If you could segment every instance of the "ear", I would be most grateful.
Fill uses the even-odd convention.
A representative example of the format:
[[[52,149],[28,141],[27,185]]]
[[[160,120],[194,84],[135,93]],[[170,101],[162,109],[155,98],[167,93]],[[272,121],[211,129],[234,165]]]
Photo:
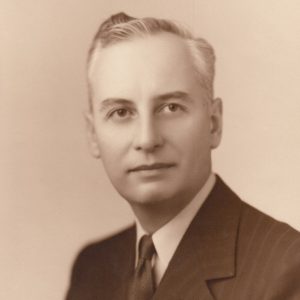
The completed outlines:
[[[222,135],[222,128],[223,124],[222,117],[223,113],[222,100],[219,98],[217,98],[212,101],[211,106],[211,117],[210,115],[211,121],[211,129],[210,127],[211,133],[211,149],[213,149],[217,148],[220,143]]]
[[[100,158],[101,156],[96,133],[95,128],[93,115],[89,112],[85,112],[87,113],[84,113],[84,116],[86,124],[87,133],[89,146],[91,154],[96,158]]]

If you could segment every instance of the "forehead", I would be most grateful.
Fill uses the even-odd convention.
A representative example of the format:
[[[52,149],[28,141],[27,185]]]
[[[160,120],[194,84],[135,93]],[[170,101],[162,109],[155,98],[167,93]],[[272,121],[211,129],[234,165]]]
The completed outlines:
[[[158,93],[175,90],[187,89],[196,83],[196,73],[192,58],[186,43],[183,39],[172,34],[164,33],[151,36],[133,38],[130,40],[117,43],[100,50],[96,53],[90,67],[89,79],[91,83],[94,96],[103,98],[108,97],[121,97],[131,96],[139,92]]]

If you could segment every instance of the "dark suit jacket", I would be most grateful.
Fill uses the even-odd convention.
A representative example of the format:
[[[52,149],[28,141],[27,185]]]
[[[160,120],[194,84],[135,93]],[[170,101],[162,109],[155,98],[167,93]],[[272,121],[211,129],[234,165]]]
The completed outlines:
[[[275,220],[243,202],[218,178],[214,188],[192,222],[179,245],[155,294],[153,300],[193,300],[197,299],[206,300],[220,299],[241,300],[300,300],[300,234],[289,226]],[[126,300],[126,288],[133,273],[135,254],[135,226],[101,242],[87,246],[79,255],[74,265],[67,300],[95,300],[99,299],[108,300]]]

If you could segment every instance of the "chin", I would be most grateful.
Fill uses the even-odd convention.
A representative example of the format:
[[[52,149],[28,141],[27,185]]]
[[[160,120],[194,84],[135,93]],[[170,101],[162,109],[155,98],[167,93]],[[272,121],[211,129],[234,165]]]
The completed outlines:
[[[144,188],[133,191],[130,192],[132,193],[127,193],[122,196],[131,204],[134,205],[153,205],[165,202],[166,201],[174,196],[173,193],[169,193],[164,187],[164,189],[156,187],[155,188],[151,188],[147,187],[149,188]]]

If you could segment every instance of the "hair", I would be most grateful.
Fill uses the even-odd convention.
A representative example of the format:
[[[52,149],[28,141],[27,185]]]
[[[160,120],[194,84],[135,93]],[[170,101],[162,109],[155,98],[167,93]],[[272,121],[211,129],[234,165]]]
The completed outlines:
[[[170,33],[180,37],[185,41],[189,50],[194,63],[195,70],[201,85],[206,94],[206,98],[210,100],[213,99],[213,86],[215,71],[215,56],[213,47],[204,39],[194,37],[188,29],[174,21],[163,19],[152,18],[148,17],[144,18],[134,18],[122,12],[110,17],[101,24],[93,39],[91,46],[88,53],[87,61],[87,65],[89,92],[89,105],[92,112],[92,95],[90,83],[90,75],[97,56],[96,54],[102,49],[114,44],[130,40],[136,37],[145,37],[162,33]]]

